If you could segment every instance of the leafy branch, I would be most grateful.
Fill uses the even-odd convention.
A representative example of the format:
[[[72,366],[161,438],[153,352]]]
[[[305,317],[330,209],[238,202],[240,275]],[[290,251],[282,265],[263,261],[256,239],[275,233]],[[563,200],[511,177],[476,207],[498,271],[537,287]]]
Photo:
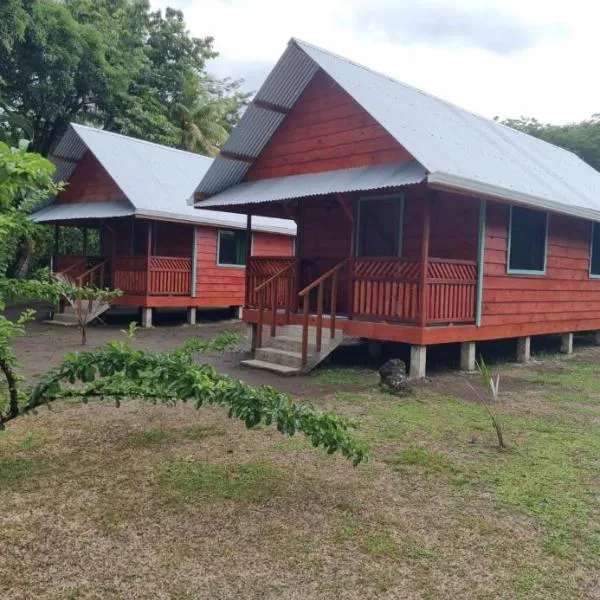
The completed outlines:
[[[128,342],[111,342],[93,351],[67,354],[61,363],[41,378],[37,386],[30,391],[27,402],[19,408],[18,414],[25,414],[58,398],[77,397],[85,401],[94,398],[113,399],[118,407],[122,399],[142,399],[155,403],[161,402],[173,405],[179,402],[193,401],[197,409],[205,405],[218,405],[228,408],[229,417],[242,420],[248,429],[262,424],[275,426],[280,433],[291,436],[302,431],[315,447],[323,447],[331,454],[337,451],[357,465],[368,458],[368,446],[350,434],[357,426],[354,421],[330,411],[318,411],[308,404],[295,404],[290,397],[268,386],[254,387],[217,372],[213,366],[196,362],[195,354],[199,352],[221,351],[237,343],[239,337],[226,333],[211,340],[194,340],[170,352],[154,353],[132,348]],[[0,418],[0,426],[16,416],[10,413]]]

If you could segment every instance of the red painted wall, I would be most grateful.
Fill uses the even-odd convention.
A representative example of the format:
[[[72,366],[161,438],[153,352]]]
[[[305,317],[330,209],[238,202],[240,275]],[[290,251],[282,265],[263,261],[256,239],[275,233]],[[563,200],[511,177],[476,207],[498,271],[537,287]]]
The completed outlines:
[[[88,151],[79,162],[73,173],[65,190],[58,195],[56,202],[58,204],[68,203],[99,202],[119,200],[125,197],[123,193],[107,172],[92,154]]]
[[[225,267],[217,265],[217,228],[204,226],[199,226],[197,234],[197,259],[196,292],[199,306],[240,306],[244,304],[245,294],[245,267]],[[292,255],[292,237],[258,232],[253,235],[253,254],[281,256]]]
[[[323,71],[318,71],[272,138],[248,172],[247,179],[252,180],[393,162],[409,160],[411,155]]]
[[[555,214],[549,214],[549,231],[546,275],[534,276],[508,275],[506,271],[508,236],[509,206],[496,203],[489,203],[487,217],[484,289],[483,304],[483,326],[497,337],[507,337],[533,333],[543,330],[548,333],[600,329],[600,280],[589,278],[589,267],[591,223],[583,220]]]

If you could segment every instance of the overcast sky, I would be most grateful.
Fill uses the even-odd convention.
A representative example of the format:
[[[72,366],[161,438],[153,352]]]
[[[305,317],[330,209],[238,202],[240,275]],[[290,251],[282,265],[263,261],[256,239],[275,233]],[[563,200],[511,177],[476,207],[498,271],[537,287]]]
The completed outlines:
[[[600,110],[600,78],[597,72],[597,61],[600,54],[600,36],[597,31],[600,9],[593,0],[309,0],[294,2],[279,0],[151,0],[154,7],[172,6],[183,10],[191,32],[198,36],[213,35],[220,57],[210,64],[209,70],[217,75],[245,79],[245,88],[254,91],[258,88],[293,36],[323,47],[490,118],[501,117],[533,116],[545,121],[557,123],[583,119]]]

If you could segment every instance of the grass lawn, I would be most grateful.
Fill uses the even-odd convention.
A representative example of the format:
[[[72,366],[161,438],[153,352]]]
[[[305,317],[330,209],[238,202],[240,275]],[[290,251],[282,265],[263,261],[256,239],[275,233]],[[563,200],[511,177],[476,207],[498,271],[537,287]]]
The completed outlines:
[[[342,458],[313,450],[302,437],[284,438],[270,427],[247,431],[241,423],[229,421],[221,409],[153,406],[131,401],[119,409],[107,404],[63,404],[15,422],[0,437],[0,599],[161,598],[328,599],[349,598],[600,599],[600,371],[598,350],[585,350],[574,359],[550,358],[526,368],[501,364],[501,416],[509,449],[500,453],[484,409],[475,402],[467,381],[478,387],[478,378],[447,374],[420,389],[413,398],[399,399],[379,393],[373,371],[326,368],[303,380],[303,390],[315,385],[314,405],[357,417],[361,425],[359,435],[372,444],[372,461],[355,469]]]

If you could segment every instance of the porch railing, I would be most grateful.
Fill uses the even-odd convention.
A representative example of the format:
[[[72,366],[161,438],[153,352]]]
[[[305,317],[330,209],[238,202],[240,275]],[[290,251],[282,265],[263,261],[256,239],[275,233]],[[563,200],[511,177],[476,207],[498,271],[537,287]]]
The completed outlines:
[[[428,263],[426,282],[426,306],[422,304],[423,294],[420,261],[400,258],[382,258],[358,257],[351,261],[342,261],[337,273],[350,277],[349,286],[337,284],[333,298],[329,299],[333,279],[326,280],[320,299],[317,295],[317,306],[311,306],[308,310],[317,310],[324,297],[325,303],[324,312],[331,312],[331,308],[343,305],[339,290],[347,290],[350,302],[345,311],[348,317],[352,317],[412,324],[465,323],[475,321],[477,286],[477,261],[469,261],[430,257]],[[288,307],[293,311],[298,309],[298,293],[296,289],[299,269],[295,271],[289,266],[297,263],[297,259],[289,257],[253,257],[248,261],[246,306],[259,308],[258,288],[271,279],[276,282],[275,294],[271,291],[264,294],[260,312],[270,310],[275,314],[276,310]],[[315,285],[321,278],[317,277],[308,286],[308,291],[315,290]],[[341,269],[348,262],[352,271],[346,275],[347,269]],[[425,320],[420,312],[425,308]],[[278,278],[273,277],[286,269]],[[302,307],[310,307],[307,301]]]
[[[116,289],[120,289],[127,294],[170,295],[179,295],[186,296],[191,294],[191,276],[192,262],[190,258],[181,257],[145,256],[132,256],[130,257],[116,257],[114,261],[113,276],[113,284]]]

